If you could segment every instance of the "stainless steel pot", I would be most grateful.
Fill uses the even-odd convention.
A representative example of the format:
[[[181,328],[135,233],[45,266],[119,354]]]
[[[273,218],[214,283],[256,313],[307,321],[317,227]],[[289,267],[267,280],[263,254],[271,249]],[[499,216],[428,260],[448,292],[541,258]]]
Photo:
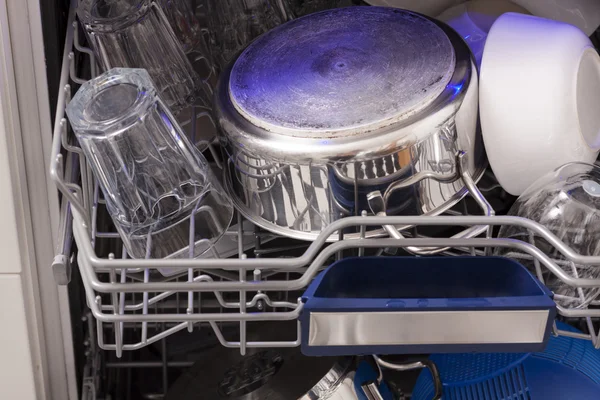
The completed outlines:
[[[375,7],[350,7],[321,12],[291,21],[267,33],[252,43],[222,75],[215,96],[216,114],[228,154],[226,186],[239,210],[254,223],[276,233],[300,239],[313,240],[325,226],[337,219],[369,210],[368,194],[375,191],[384,193],[384,209],[376,211],[394,215],[438,214],[451,207],[467,194],[467,188],[460,175],[465,172],[476,181],[481,177],[485,164],[480,136],[476,130],[477,112],[477,76],[468,47],[454,31],[442,23],[408,11]],[[456,157],[462,151],[467,153],[467,160],[462,171]],[[383,235],[381,230],[367,232],[367,237]],[[351,238],[359,233],[347,233]]]

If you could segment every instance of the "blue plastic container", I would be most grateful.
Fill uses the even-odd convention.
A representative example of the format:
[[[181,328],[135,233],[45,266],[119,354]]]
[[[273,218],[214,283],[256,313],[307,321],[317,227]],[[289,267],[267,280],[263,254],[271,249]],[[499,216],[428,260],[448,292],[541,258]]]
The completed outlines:
[[[590,341],[560,336],[551,338],[545,351],[539,353],[525,354],[498,353],[484,354],[440,354],[429,357],[436,363],[442,380],[444,400],[493,400],[507,399],[514,400],[587,400],[600,399],[600,351],[596,350]],[[434,394],[434,388],[430,372],[424,370],[420,375],[413,391],[412,400],[431,400]],[[571,326],[559,323],[559,329],[575,331]]]
[[[519,263],[509,259],[498,257],[363,257],[345,259],[335,263],[314,280],[303,297],[305,305],[300,318],[302,325],[302,352],[306,355],[420,354],[455,352],[524,352],[541,351],[545,347],[556,312],[551,293]]]

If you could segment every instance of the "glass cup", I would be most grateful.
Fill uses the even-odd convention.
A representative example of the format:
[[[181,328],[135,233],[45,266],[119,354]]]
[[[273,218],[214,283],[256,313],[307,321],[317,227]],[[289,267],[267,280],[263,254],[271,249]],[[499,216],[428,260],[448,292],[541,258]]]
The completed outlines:
[[[161,96],[173,113],[185,107],[197,103],[204,106],[210,106],[211,96],[186,55],[183,48],[160,6],[152,0],[81,0],[78,9],[78,15],[89,37],[100,64],[105,71],[115,67],[143,68],[148,71]],[[191,32],[182,33],[180,28],[186,24],[175,25],[185,46],[191,46]]]
[[[169,23],[180,43],[183,49],[186,54],[201,46],[203,41],[200,23],[193,12],[191,6],[187,0],[160,0],[161,7]]]
[[[600,256],[600,166],[581,163],[569,163],[545,175],[529,187],[517,200],[510,210],[509,215],[530,219],[545,227],[559,239],[577,253],[584,256]],[[600,289],[596,287],[580,288],[569,286],[542,265],[539,272],[534,261],[525,253],[508,248],[499,248],[495,254],[515,258],[539,277],[540,272],[543,281],[555,295],[554,299],[560,306],[580,309],[589,307],[600,295]],[[556,263],[566,274],[575,278],[600,279],[600,265],[588,265],[575,263],[566,257],[543,237],[521,226],[501,226],[498,236],[502,238],[509,238],[533,244]]]
[[[199,257],[211,248],[227,229],[233,216],[233,206],[203,156],[187,139],[171,113],[158,95],[149,75],[145,70],[115,68],[84,84],[67,106],[67,114],[74,131],[103,192],[109,212],[130,256],[134,258]]]
[[[229,63],[255,38],[286,21],[286,16],[279,0],[206,0],[207,12],[207,21],[210,34],[210,41],[214,62],[218,68],[222,69]]]
[[[290,19],[299,17],[316,12],[321,11],[328,9],[335,8],[341,5],[339,0],[283,0],[283,3],[286,10],[287,14]]]

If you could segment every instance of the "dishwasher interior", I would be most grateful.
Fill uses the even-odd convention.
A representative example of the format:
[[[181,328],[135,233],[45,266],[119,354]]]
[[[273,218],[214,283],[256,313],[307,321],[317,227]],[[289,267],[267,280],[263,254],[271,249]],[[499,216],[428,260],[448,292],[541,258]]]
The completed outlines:
[[[73,1],[69,10],[56,110],[51,172],[62,197],[60,246],[52,266],[57,283],[69,287],[81,399],[187,399],[193,389],[201,400],[204,385],[218,385],[224,398],[269,398],[279,387],[269,388],[271,375],[286,371],[286,385],[304,387],[298,381],[313,379],[322,369],[289,371],[277,362],[301,346],[303,333],[299,318],[303,311],[305,284],[334,262],[353,257],[383,257],[428,255],[487,257],[502,248],[519,254],[511,254],[536,264],[541,278],[550,270],[571,262],[542,256],[558,252],[539,248],[533,237],[523,239],[529,250],[510,239],[496,238],[501,226],[523,226],[546,238],[545,245],[577,260],[585,259],[557,239],[543,226],[507,214],[517,198],[504,191],[489,167],[476,182],[466,177],[465,197],[437,215],[367,216],[367,210],[354,210],[349,218],[337,219],[311,241],[290,238],[259,226],[237,211],[223,237],[211,251],[197,259],[131,259],[111,219],[104,196],[66,118],[65,108],[82,84],[101,73],[102,69],[76,16],[77,1]],[[186,134],[203,153],[216,175],[223,176],[227,161],[216,134],[216,127],[210,107],[196,106],[179,114],[178,120]],[[582,305],[565,303],[558,307],[559,319],[581,330],[575,334],[554,324],[551,334],[579,338],[600,347],[597,321],[599,300],[592,300]],[[383,377],[393,398],[409,399],[421,368],[382,368],[368,357],[364,357]],[[207,1],[189,0],[188,4],[201,26],[201,41],[211,42]],[[206,86],[214,89],[220,69],[205,57],[195,57],[193,64]],[[388,364],[403,366],[421,362],[423,354],[389,356]],[[402,226],[400,238],[388,239],[386,233],[372,234],[371,226]],[[328,7],[368,7],[363,1],[325,1]],[[477,234],[466,237],[460,233],[467,227],[478,228]],[[257,0],[239,0],[244,4],[261,3]],[[235,365],[245,365],[246,371],[237,371]],[[596,35],[591,37],[597,48],[600,43]],[[593,286],[594,277],[583,277],[591,282],[587,287]]]

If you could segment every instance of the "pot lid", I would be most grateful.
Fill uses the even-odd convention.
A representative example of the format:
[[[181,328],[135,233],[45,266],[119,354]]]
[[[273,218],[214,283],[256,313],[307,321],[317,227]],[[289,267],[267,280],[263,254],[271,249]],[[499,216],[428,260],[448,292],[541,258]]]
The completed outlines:
[[[454,48],[445,32],[434,22],[418,14],[402,10],[374,7],[349,7],[316,13],[287,23],[261,36],[242,53],[232,68],[229,83],[230,100],[238,113],[255,126],[283,136],[316,139],[335,139],[368,133],[406,119],[430,105],[444,90],[454,74],[456,61]]]

